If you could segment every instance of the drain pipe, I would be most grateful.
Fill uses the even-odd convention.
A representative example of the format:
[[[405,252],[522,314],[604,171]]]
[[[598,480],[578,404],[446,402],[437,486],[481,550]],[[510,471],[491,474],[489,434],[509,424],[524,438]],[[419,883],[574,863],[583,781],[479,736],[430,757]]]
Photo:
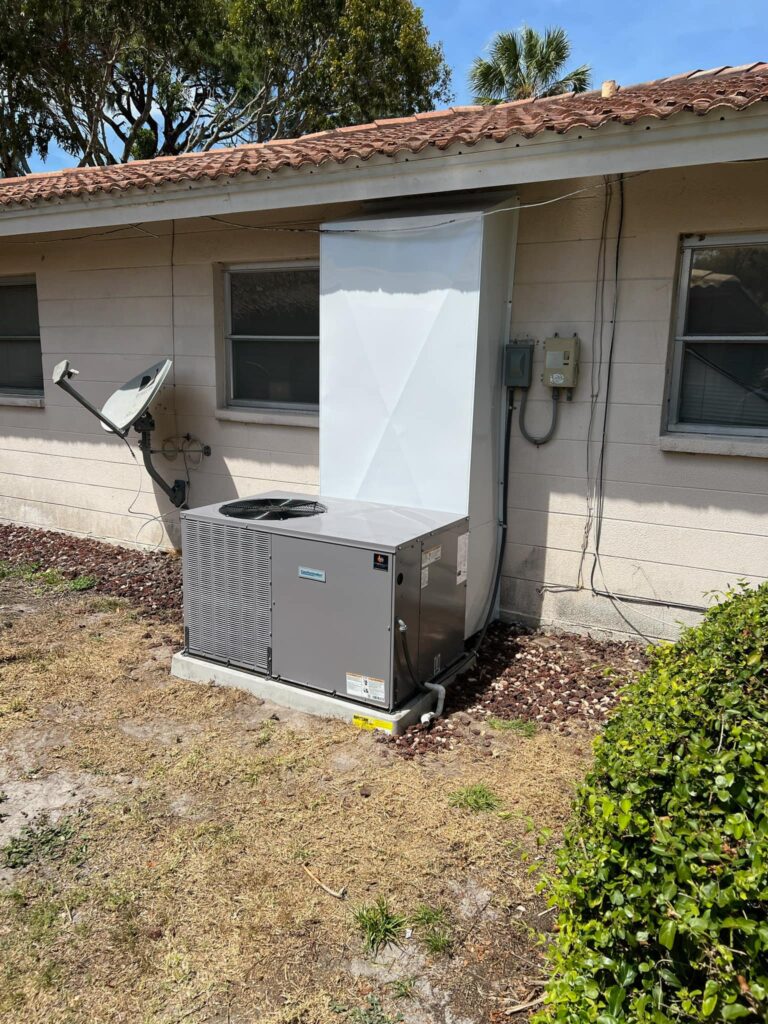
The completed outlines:
[[[407,636],[407,624],[401,619],[397,619],[397,626],[400,634],[403,652],[409,674],[413,682],[421,692],[431,692],[437,695],[436,703],[433,710],[422,716],[421,720],[423,724],[441,716],[443,712],[446,698],[446,687],[438,682],[423,682],[419,680],[411,659]]]

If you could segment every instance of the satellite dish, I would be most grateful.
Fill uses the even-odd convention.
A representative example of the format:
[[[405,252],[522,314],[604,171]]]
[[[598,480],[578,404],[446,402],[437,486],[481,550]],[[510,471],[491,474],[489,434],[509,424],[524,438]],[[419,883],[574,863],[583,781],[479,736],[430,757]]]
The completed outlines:
[[[155,428],[155,423],[148,411],[150,405],[161,389],[172,366],[171,359],[165,359],[148,368],[115,391],[100,411],[71,385],[70,379],[79,373],[66,359],[58,363],[53,371],[52,380],[95,416],[106,431],[113,433],[124,439],[132,425],[140,435],[139,447],[142,452],[144,464],[149,474],[176,507],[185,506],[187,485],[185,480],[177,480],[170,486],[152,465],[151,431]],[[210,455],[210,449],[207,445],[202,448],[203,455]]]
[[[155,364],[129,381],[111,395],[102,408],[102,416],[118,427],[118,432],[124,436],[130,428],[146,411],[160,390],[172,366],[170,358]],[[102,427],[108,431],[113,429],[102,420]]]
[[[172,366],[172,361],[167,359],[153,365],[129,381],[112,394],[100,412],[69,383],[69,379],[79,373],[66,359],[56,365],[52,377],[53,382],[67,392],[101,421],[103,428],[124,438],[130,429],[145,413],[162,386]]]

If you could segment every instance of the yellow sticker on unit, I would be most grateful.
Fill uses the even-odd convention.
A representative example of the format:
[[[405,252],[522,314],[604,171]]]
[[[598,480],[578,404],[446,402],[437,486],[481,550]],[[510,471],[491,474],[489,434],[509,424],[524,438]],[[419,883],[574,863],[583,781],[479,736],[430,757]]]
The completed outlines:
[[[352,720],[354,725],[361,729],[371,731],[376,729],[380,729],[391,733],[394,729],[394,723],[387,721],[363,715],[355,714]]]

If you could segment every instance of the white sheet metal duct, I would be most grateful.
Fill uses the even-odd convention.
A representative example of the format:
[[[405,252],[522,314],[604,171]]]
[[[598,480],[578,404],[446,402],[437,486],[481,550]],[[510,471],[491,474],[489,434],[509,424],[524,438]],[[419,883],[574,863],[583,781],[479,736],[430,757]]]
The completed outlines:
[[[320,492],[325,495],[470,515],[470,531],[467,636],[476,630],[483,616],[496,553],[501,409],[501,360],[508,322],[509,285],[516,218],[509,207],[491,217],[487,208],[427,215],[410,215],[324,224],[321,239],[320,376]]]

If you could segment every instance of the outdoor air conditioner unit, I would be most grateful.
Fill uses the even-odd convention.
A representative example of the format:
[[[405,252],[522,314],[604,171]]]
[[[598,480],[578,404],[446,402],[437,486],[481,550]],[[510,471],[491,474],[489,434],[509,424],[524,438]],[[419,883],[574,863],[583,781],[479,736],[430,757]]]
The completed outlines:
[[[467,577],[468,519],[451,514],[334,498],[314,498],[282,492],[270,492],[256,497],[182,512],[185,646],[190,655],[391,712],[415,695],[418,685],[441,674],[463,656]]]

